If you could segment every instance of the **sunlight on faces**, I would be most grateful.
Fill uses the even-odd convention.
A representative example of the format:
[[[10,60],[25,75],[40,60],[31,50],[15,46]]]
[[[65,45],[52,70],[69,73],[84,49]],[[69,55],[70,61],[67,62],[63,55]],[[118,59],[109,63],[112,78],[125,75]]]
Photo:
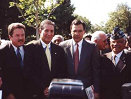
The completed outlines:
[[[45,42],[47,44],[49,44],[52,39],[54,35],[54,26],[52,25],[46,24],[43,26],[43,30],[40,31],[40,36],[44,43]]]
[[[84,28],[83,30],[83,25],[82,24],[78,25],[74,25],[73,23],[72,27],[71,32],[72,37],[76,43],[77,43],[82,40],[83,36],[85,32]]]
[[[123,50],[125,48],[126,42],[124,38],[123,38],[116,40],[110,39],[110,46],[112,50],[115,54],[117,54]]]
[[[13,36],[9,35],[9,39],[11,40],[13,45],[17,47],[24,45],[25,39],[25,32],[23,28],[17,28],[15,29],[14,30],[12,35]]]

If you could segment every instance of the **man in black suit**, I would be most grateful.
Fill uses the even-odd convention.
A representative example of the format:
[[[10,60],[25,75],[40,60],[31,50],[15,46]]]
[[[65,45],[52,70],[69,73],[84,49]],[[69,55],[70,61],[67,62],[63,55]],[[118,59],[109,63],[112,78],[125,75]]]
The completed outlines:
[[[86,88],[92,85],[94,85],[94,87],[95,97],[98,98],[99,96],[99,64],[99,60],[98,51],[96,45],[94,43],[88,42],[83,39],[83,36],[85,32],[86,28],[85,23],[80,20],[75,19],[72,23],[70,27],[72,38],[72,39],[64,41],[61,44],[60,42],[60,46],[62,46],[66,54],[67,58],[68,73],[68,77],[74,79],[82,80],[83,84],[84,82],[84,87]]]
[[[31,59],[29,63],[33,63],[32,64],[27,66],[31,66],[29,70],[32,70],[30,71],[31,73],[32,83],[33,87],[31,88],[33,92],[32,94],[34,98],[41,99],[45,99],[48,95],[48,88],[53,78],[62,78],[66,77],[67,68],[66,67],[66,62],[64,50],[59,46],[51,42],[52,39],[54,35],[54,29],[55,23],[50,20],[45,20],[41,22],[39,29],[40,35],[40,39],[38,41],[34,41],[34,42],[29,44],[28,46],[31,50],[30,54],[31,56],[30,60]]]
[[[131,52],[126,51],[128,50],[124,50],[125,48],[126,41],[126,37],[124,33],[118,27],[114,28],[114,29],[110,39],[111,52],[107,53],[102,57],[101,62],[102,66],[101,64],[101,99],[122,99],[122,95],[121,90],[122,85],[125,83],[131,82],[131,76],[130,78],[131,72],[131,61],[130,63],[131,56]]]
[[[25,65],[24,67],[25,61],[25,48],[24,44],[25,40],[25,26],[23,24],[19,23],[13,23],[8,26],[8,33],[10,41],[6,44],[4,46],[4,44],[0,46],[0,57],[1,63],[0,61],[0,66],[2,73],[2,77],[3,85],[2,83],[3,97],[5,99],[26,99],[25,96],[24,91],[25,93],[24,87],[25,89],[24,79],[25,79],[24,75],[24,71]]]

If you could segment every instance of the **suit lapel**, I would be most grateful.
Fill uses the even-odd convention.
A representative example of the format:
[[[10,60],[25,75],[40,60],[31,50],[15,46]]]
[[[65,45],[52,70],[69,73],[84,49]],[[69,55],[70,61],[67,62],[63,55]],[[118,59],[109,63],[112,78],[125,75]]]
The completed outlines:
[[[75,73],[74,66],[74,62],[73,55],[74,51],[72,50],[74,50],[73,46],[72,39],[67,42],[67,46],[65,50],[66,50],[66,55],[67,53],[69,66],[68,68],[74,73]]]
[[[38,51],[37,49],[38,53],[36,54],[40,53],[39,56],[41,60],[42,63],[47,70],[50,71],[48,64],[47,58],[45,52],[45,50],[42,45],[40,41],[40,39],[37,43],[39,45],[37,47]]]
[[[56,45],[52,43],[51,44],[51,71],[52,71],[56,68],[53,66],[57,66],[55,64],[56,61],[55,61],[57,57],[56,57],[58,53],[57,52],[55,48]]]
[[[119,67],[121,69],[118,71],[122,72],[123,70],[123,68],[124,70],[126,66],[125,59],[125,55],[124,50],[123,52],[118,63],[117,63],[116,67]]]
[[[89,56],[88,55],[87,56],[88,52],[89,47],[85,40],[83,40],[81,51],[81,53],[78,67],[78,72],[81,71],[82,67],[83,68],[82,62],[83,64],[86,58],[88,60],[85,61],[87,61],[89,60],[85,57]],[[87,52],[85,52],[86,50]],[[86,54],[85,55],[85,53],[86,53]]]
[[[125,56],[126,54],[124,52],[124,50],[120,58],[124,63],[124,66],[121,71],[123,71],[123,68],[124,70],[126,66],[125,61]],[[111,60],[112,61],[112,52],[110,52],[106,54],[107,58]],[[115,66],[112,62],[113,65],[114,70],[115,69],[117,65]],[[119,63],[119,62],[118,61],[118,63]]]
[[[107,58],[111,60],[112,62],[112,52],[110,52],[106,54]]]
[[[18,63],[16,54],[14,49],[12,45],[11,44],[10,42],[9,47],[9,57],[8,58],[12,57],[11,58],[11,61],[15,61],[10,63],[16,63],[11,65],[11,66],[16,67],[18,67],[19,65],[19,69],[20,68],[19,63]],[[10,59],[9,58],[9,60],[10,60]]]
[[[73,53],[74,53],[73,49],[74,51],[73,47],[72,40],[70,40],[67,45],[67,46],[66,50],[69,57],[70,57],[71,61],[73,61]]]

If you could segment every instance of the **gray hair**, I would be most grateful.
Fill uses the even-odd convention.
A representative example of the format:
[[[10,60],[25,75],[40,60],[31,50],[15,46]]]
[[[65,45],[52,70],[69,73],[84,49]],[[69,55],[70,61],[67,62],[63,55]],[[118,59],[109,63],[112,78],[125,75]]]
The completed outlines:
[[[97,31],[93,33],[92,36],[91,41],[95,42],[93,41],[101,39],[100,36],[101,35],[106,35],[104,31]]]
[[[61,35],[55,35],[52,40],[53,43],[57,38],[61,38],[62,41],[64,41],[64,37]]]

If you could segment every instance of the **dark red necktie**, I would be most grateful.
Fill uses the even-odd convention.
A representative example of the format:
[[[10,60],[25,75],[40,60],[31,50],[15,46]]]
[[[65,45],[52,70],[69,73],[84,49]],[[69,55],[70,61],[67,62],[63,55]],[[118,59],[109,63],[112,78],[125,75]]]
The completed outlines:
[[[79,62],[79,53],[78,44],[76,44],[76,51],[74,53],[74,62],[75,72],[77,73],[78,66]]]

